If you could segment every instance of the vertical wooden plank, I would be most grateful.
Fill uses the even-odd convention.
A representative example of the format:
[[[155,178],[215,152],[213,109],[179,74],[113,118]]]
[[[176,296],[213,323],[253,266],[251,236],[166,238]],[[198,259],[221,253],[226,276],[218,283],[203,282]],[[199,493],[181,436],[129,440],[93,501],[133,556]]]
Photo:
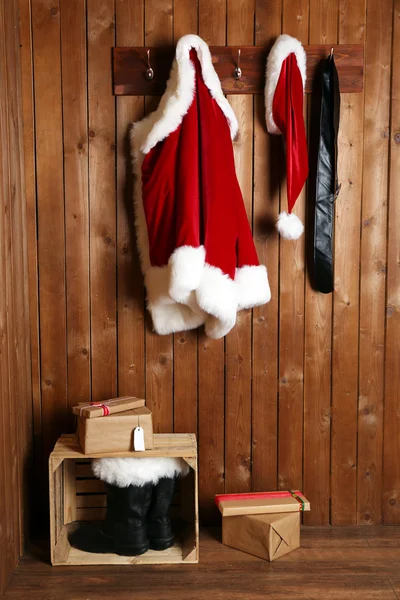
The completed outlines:
[[[206,337],[202,329],[199,333],[199,356],[198,360],[199,394],[199,504],[202,521],[208,522],[217,518],[217,513],[213,501],[213,496],[224,491],[224,339],[214,340]],[[226,41],[226,0],[199,0],[199,35],[209,44],[219,44],[224,45]]]
[[[147,314],[146,325],[146,396],[147,404],[153,412],[153,423],[155,432],[169,432],[173,430],[173,335],[161,336],[152,331],[151,319]],[[172,7],[172,0],[145,0],[145,45],[156,45],[171,44],[173,32]],[[149,99],[149,105],[146,100],[146,111],[150,105],[155,108],[153,99]]]
[[[226,38],[227,0],[198,0],[199,35],[210,45],[226,45]]]
[[[339,138],[339,177],[341,184],[341,190],[336,204],[335,227],[335,288],[333,300],[332,397],[331,522],[336,525],[346,525],[355,524],[357,515],[356,496],[357,472],[357,418],[359,347],[359,271],[361,200],[363,165],[363,132],[364,94],[341,94],[341,118]],[[354,3],[340,0],[339,43],[363,43],[365,26],[365,0]]]
[[[39,287],[42,403],[42,435],[43,457],[45,461],[57,437],[64,431],[67,417],[66,392],[66,317],[65,294],[65,233],[63,179],[62,121],[61,86],[60,35],[60,24],[59,3],[52,0],[32,0],[32,19],[35,84],[36,166],[38,217],[40,225],[38,229]]]
[[[251,478],[251,371],[252,349],[251,339],[252,311],[248,310],[238,313],[236,325],[226,337],[225,410],[225,492],[244,492],[250,490]],[[253,158],[253,97],[249,95],[227,96],[239,122],[239,137],[234,146],[236,172],[242,192],[248,218],[252,226],[253,209],[252,204],[253,182],[252,162]],[[250,45],[254,43],[254,4],[249,2],[227,0],[227,44],[240,44]]]
[[[322,525],[329,524],[330,514],[330,441],[331,419],[331,361],[332,351],[331,347],[332,329],[332,294],[323,294],[314,290],[311,284],[310,277],[306,277],[305,302],[304,390],[304,435],[303,490],[313,507],[313,511],[304,515],[304,523],[310,525]],[[336,44],[338,33],[338,1],[310,0],[310,33],[309,40],[311,44],[326,43]],[[310,99],[309,104],[310,111],[309,144],[315,156],[316,138],[312,137],[318,132],[319,115],[313,113]],[[312,231],[306,228],[306,246],[308,249],[313,242]],[[308,198],[313,198],[313,190],[309,190]],[[307,219],[308,224],[312,225],[312,219]],[[312,163],[310,169],[316,168]],[[312,212],[310,206],[307,212]]]
[[[399,396],[400,382],[400,370],[399,366],[400,350],[400,206],[399,202],[400,194],[400,79],[398,75],[400,67],[400,0],[394,0],[392,66],[391,108],[390,113],[390,147],[389,180],[388,230],[386,330],[385,351],[385,399],[384,422],[384,462],[383,485],[383,520],[386,525],[400,524],[400,463],[398,458],[400,453],[400,400]]]
[[[110,49],[114,44],[114,0],[87,1],[88,54],[88,97],[89,119],[89,184],[90,206],[90,273],[91,329],[92,397],[95,401],[116,395],[116,216],[115,177],[115,104],[109,78],[104,75],[110,72]]]
[[[174,390],[174,432],[190,432],[197,433],[198,393],[197,368],[198,352],[198,330],[183,332],[174,335],[174,378],[173,382]],[[175,44],[181,36],[191,33],[197,33],[198,23],[197,0],[174,0],[174,13],[173,17],[174,31],[174,38]]]
[[[6,8],[3,2],[0,8],[0,77],[2,84],[0,99],[0,141],[2,150],[0,158],[0,179],[2,200],[0,210],[0,269],[2,284],[2,291],[0,299],[0,316],[1,396],[0,400],[1,416],[1,462],[3,478],[7,485],[3,485],[2,496],[0,503],[3,512],[1,517],[2,565],[0,581],[4,590],[19,557],[15,555],[14,529],[16,525],[15,508],[18,503],[18,489],[14,487],[13,472],[13,463],[15,446],[13,442],[14,432],[12,428],[12,421],[13,403],[15,396],[13,377],[14,362],[10,347],[13,334],[12,271],[12,243],[10,227],[10,215],[12,203],[16,200],[13,196],[11,176],[11,163],[14,159],[11,146],[12,127],[10,121],[10,101],[9,96],[13,91],[9,89],[8,70],[13,67],[9,64],[11,58],[6,37]]]
[[[29,326],[27,318],[26,226],[23,181],[22,98],[20,83],[20,51],[18,29],[18,4],[13,0],[5,0],[0,6],[0,147],[0,274],[1,280],[0,305],[0,467],[2,478],[0,493],[0,594],[1,597],[18,562],[24,538],[24,523],[26,494],[24,464],[29,461],[31,447],[29,437],[29,419],[31,415],[29,340]]]
[[[310,0],[310,5],[309,44],[324,44],[337,43],[338,25],[338,1],[322,0]]]
[[[278,418],[277,409],[278,387],[278,334],[279,302],[279,246],[277,233],[273,225],[277,218],[279,207],[280,138],[270,135],[266,132],[264,96],[256,95],[254,101],[254,207],[253,222],[255,243],[260,263],[266,265],[272,294],[270,303],[253,309],[253,338],[252,393],[252,489],[259,491],[277,488],[277,432]],[[282,1],[256,0],[255,45],[270,46],[281,32]]]
[[[31,17],[31,2],[26,0],[19,0],[20,51],[22,96],[23,140],[24,162],[24,180],[27,232],[27,262],[29,305],[30,348],[31,360],[31,376],[33,411],[33,432],[35,452],[34,462],[34,469],[38,478],[40,477],[40,468],[36,461],[41,452],[41,393],[39,323],[38,282],[37,228],[36,170],[35,165],[35,133],[33,85],[33,59]]]
[[[133,395],[145,397],[145,389],[144,290],[143,277],[141,273],[135,237],[133,207],[133,179],[129,143],[129,123],[142,119],[144,112],[143,97],[119,97],[117,99],[117,256],[118,280],[118,395]],[[116,0],[116,41],[118,46],[142,45],[144,41],[144,1],[126,0]]]
[[[40,423],[41,413],[38,304],[36,195],[35,180],[33,90],[33,68],[31,22],[31,9],[30,2],[20,0],[18,4],[20,55],[20,84],[21,105],[20,144],[24,159],[20,163],[21,169],[22,201],[22,228],[25,233],[23,243],[24,264],[23,269],[25,285],[25,320],[24,329],[29,335],[29,339],[25,339],[26,349],[26,377],[28,387],[26,401],[24,408],[26,412],[24,422],[20,425],[24,428],[27,443],[26,450],[30,457],[28,460],[21,458],[24,462],[24,468],[20,470],[20,477],[23,477],[25,491],[29,494],[29,498],[25,498],[25,531],[29,516],[29,508],[33,505],[34,495],[30,485],[32,481],[32,471],[38,470],[38,481],[40,477],[35,459],[40,453],[40,442],[38,446],[38,452],[34,453],[34,448],[40,439]]]
[[[10,177],[12,196],[10,223],[12,244],[13,320],[14,335],[11,344],[14,362],[13,373],[15,392],[11,407],[14,414],[14,429],[12,445],[15,449],[15,463],[14,467],[19,497],[13,499],[19,525],[14,530],[15,554],[17,558],[23,553],[28,521],[29,485],[31,481],[32,459],[32,395],[30,363],[29,322],[28,291],[26,217],[24,191],[23,134],[21,74],[19,30],[18,26],[19,16],[18,1],[8,0],[6,8],[6,31],[11,57],[8,70],[9,78],[9,86],[13,93],[9,95],[11,122],[11,145],[12,151]]]
[[[86,0],[60,0],[61,22],[62,76],[64,146],[64,180],[65,202],[66,242],[67,327],[67,347],[68,365],[67,395],[69,409],[81,401],[89,401],[91,396],[90,363],[90,300],[89,277],[89,209],[88,186],[88,135],[87,110]]]
[[[392,0],[368,1],[367,8],[365,83],[364,160],[362,209],[360,315],[360,342],[358,436],[357,523],[362,524],[380,524],[382,513],[382,465],[384,358],[386,273],[387,217],[390,90],[391,33],[392,25]]]
[[[278,453],[278,486],[285,489],[302,487],[303,405],[303,369],[304,339],[304,272],[305,262],[304,251],[305,239],[304,235],[297,241],[280,240],[280,304],[279,327],[279,430]],[[308,42],[309,0],[288,1],[283,0],[282,31],[295,37],[305,44]],[[305,216],[305,189],[296,201],[295,212],[304,223]],[[281,210],[286,210],[287,206],[286,187],[282,186]]]
[[[177,42],[182,35],[192,34],[190,33],[197,34],[198,30],[198,0],[174,0],[173,11],[173,33],[174,41]]]

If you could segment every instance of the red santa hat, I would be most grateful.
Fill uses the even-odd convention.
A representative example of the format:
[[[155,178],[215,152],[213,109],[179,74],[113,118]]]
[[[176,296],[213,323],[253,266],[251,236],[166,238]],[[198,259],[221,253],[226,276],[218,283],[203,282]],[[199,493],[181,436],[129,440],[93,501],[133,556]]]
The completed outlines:
[[[285,34],[278,37],[270,52],[267,60],[265,94],[266,116],[267,130],[272,134],[282,134],[285,140],[286,152],[287,190],[288,210],[280,213],[277,224],[278,231],[285,239],[298,239],[302,234],[305,228],[300,220],[292,211],[296,201],[302,189],[308,174],[308,157],[306,137],[303,113],[303,99],[306,80],[306,55],[303,47],[298,40]]]
[[[235,324],[237,311],[266,303],[271,299],[266,267],[259,264],[235,170],[232,141],[238,130],[237,120],[222,91],[207,44],[196,35],[188,35],[179,40],[167,89],[156,111],[132,127],[131,141],[135,176],[135,220],[141,264],[147,290],[147,303],[156,333],[165,334],[195,328],[204,324],[207,335],[216,339],[226,335]]]

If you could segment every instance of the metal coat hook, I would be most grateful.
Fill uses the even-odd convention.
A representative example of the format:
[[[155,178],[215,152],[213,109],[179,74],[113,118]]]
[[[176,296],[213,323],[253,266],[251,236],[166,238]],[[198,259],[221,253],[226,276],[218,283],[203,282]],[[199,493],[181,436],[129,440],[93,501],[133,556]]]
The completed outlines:
[[[149,81],[153,80],[154,76],[154,72],[151,66],[150,61],[150,52],[149,48],[146,52],[147,56],[147,61],[148,67],[145,74],[146,79]]]
[[[235,68],[234,76],[236,80],[240,80],[242,76],[242,71],[240,67],[240,63],[241,49],[238,49],[238,55],[237,64]]]

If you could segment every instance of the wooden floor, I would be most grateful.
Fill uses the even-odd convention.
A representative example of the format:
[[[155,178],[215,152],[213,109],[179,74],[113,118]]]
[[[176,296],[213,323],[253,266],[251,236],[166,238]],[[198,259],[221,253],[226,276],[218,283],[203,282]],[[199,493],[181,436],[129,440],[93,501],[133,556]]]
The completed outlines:
[[[348,600],[361,599],[392,600],[400,597],[400,527],[366,527],[362,528],[306,528],[302,530],[302,548],[272,563],[267,562],[221,545],[216,530],[201,531],[200,565],[170,566],[51,567],[44,556],[31,555],[23,559],[12,579],[5,596],[5,600],[93,600],[117,598],[121,600],[207,600],[259,600],[269,598],[276,600],[306,599],[311,600]]]

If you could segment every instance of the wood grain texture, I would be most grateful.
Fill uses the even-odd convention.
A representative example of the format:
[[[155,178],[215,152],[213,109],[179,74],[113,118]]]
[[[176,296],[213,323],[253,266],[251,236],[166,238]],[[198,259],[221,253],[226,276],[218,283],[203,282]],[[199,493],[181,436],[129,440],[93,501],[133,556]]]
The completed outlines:
[[[173,427],[175,432],[192,432],[197,433],[198,429],[198,331],[186,331],[174,335],[174,396],[173,400],[174,410],[174,422]],[[174,41],[177,42],[181,36],[190,33],[198,33],[198,16],[196,0],[179,0],[174,2]]]
[[[136,244],[133,208],[133,179],[130,155],[129,134],[130,124],[144,117],[144,100],[140,97],[117,97],[117,176],[117,260],[118,356],[118,395],[130,394],[145,398],[145,357],[144,334],[145,329],[144,308],[145,303],[143,279]],[[116,0],[116,43],[123,45],[144,43],[144,3],[133,0]]]
[[[304,492],[311,500],[313,507],[312,513],[303,516],[304,524],[329,524],[330,474],[331,391],[332,323],[332,294],[323,294],[314,290],[310,278],[310,269],[308,269],[305,292],[304,405]],[[337,21],[338,1],[328,2],[317,0],[310,0],[310,43],[322,42],[336,44],[338,35],[338,25]],[[309,126],[309,141],[310,155],[315,157],[318,138],[318,128],[319,107],[316,101],[313,106],[312,99],[308,102]],[[306,245],[308,249],[313,243],[312,227],[313,221],[312,199],[315,195],[310,187],[315,183],[315,178],[311,175],[307,197],[307,223],[309,228],[306,234]],[[310,172],[315,171],[314,164],[310,164]]]
[[[115,182],[115,102],[110,87],[110,81],[103,75],[108,71],[110,62],[110,49],[114,44],[114,0],[87,0],[88,52],[88,106],[89,128],[89,188],[90,210],[90,286],[91,308],[91,339],[92,399],[96,401],[116,396],[117,384],[116,364],[117,360],[116,325],[116,205]]]
[[[251,482],[251,408],[252,310],[245,310],[238,314],[235,328],[226,336],[225,407],[225,492],[245,492],[250,490]],[[234,146],[235,167],[245,206],[248,219],[251,227],[253,222],[253,98],[249,96],[227,96],[237,118],[239,126],[239,134]],[[252,3],[227,0],[227,44],[252,44],[254,36],[254,7]]]
[[[165,90],[174,55],[174,47],[152,48],[134,47],[116,47],[113,53],[113,71],[114,93],[118,95],[162,95]],[[267,56],[267,46],[253,46],[244,42],[241,46],[231,42],[228,46],[210,46],[214,67],[221,81],[223,91],[227,94],[254,94],[263,93],[265,81],[265,64]],[[354,93],[363,91],[363,47],[359,45],[333,45],[339,76],[339,85],[342,92]],[[303,45],[307,55],[307,69],[306,92],[311,92],[313,80],[318,64],[330,53],[332,45]],[[232,15],[226,22],[234,29],[237,22],[241,23],[240,38],[244,39],[243,35],[249,27],[253,27],[253,21],[246,19],[246,14],[251,7],[248,2],[241,3],[236,1],[230,3],[228,8]],[[144,76],[147,63],[146,51],[150,49],[151,63],[156,75],[153,80],[148,81]],[[240,64],[243,76],[237,81],[233,75],[238,56],[239,48],[241,51]]]
[[[265,106],[263,96],[257,95],[254,99],[254,166],[253,232],[256,248],[260,262],[266,265],[272,295],[269,304],[253,309],[252,364],[252,488],[257,491],[268,489],[277,489],[277,432],[278,364],[279,256],[279,246],[278,237],[273,224],[279,212],[280,187],[279,183],[280,161],[280,139],[267,134],[265,123]],[[270,47],[275,38],[281,33],[281,23],[282,3],[268,0],[257,0],[255,10],[255,43]]]
[[[279,428],[278,451],[278,485],[280,489],[302,488],[302,463],[303,415],[304,342],[304,270],[305,266],[304,247],[304,235],[298,241],[280,240],[280,301],[279,324]],[[308,42],[308,24],[309,4],[308,0],[298,0],[294,3],[283,0],[283,19],[282,30],[304,43]],[[297,199],[294,211],[304,223],[305,217],[305,189]],[[280,211],[287,209],[287,199],[286,186],[282,185]]]
[[[203,520],[218,519],[212,496],[227,489],[272,489],[297,484],[309,495],[313,509],[304,519],[307,524],[365,522],[400,523],[400,473],[396,459],[399,447],[398,380],[399,221],[397,212],[399,127],[398,118],[398,0],[390,38],[390,2],[368,0],[368,18],[366,22],[365,0],[317,0],[234,2],[223,0],[142,0],[87,0],[87,18],[82,13],[85,0],[32,0],[32,23],[29,0],[18,0],[20,11],[26,197],[29,255],[30,307],[35,445],[36,465],[35,482],[46,476],[43,460],[57,432],[67,429],[67,401],[86,387],[89,370],[92,399],[127,393],[143,396],[153,410],[156,430],[199,431],[200,502]],[[336,205],[335,286],[332,322],[330,298],[314,294],[304,273],[308,235],[295,244],[278,239],[274,226],[279,207],[286,208],[285,171],[281,137],[266,134],[263,96],[235,95],[233,102],[244,138],[236,146],[237,166],[260,260],[268,269],[272,295],[270,304],[240,315],[239,327],[224,342],[207,339],[202,330],[164,337],[155,335],[146,308],[133,228],[131,167],[127,136],[128,124],[156,107],[160,97],[112,97],[112,46],[169,47],[184,33],[197,31],[209,44],[259,45],[265,53],[282,30],[314,45],[324,44],[324,57],[333,42],[362,45],[366,34],[366,94],[342,94],[339,171],[342,188]],[[90,265],[90,325],[85,314],[85,285],[79,295],[78,281],[86,281],[85,264]],[[233,54],[228,48],[225,67],[232,91]],[[385,275],[386,241],[388,245],[386,318],[383,322]],[[43,512],[45,490],[38,485],[36,495]],[[303,195],[295,208],[304,218],[306,205]],[[89,138],[89,150],[79,147],[81,132]],[[90,345],[78,343],[77,325]],[[7,416],[6,436],[16,422]],[[382,418],[384,459],[380,466]],[[24,327],[16,328],[12,333],[20,340]],[[5,492],[0,492],[0,512],[6,501]],[[84,256],[89,234],[91,255]],[[340,54],[335,50],[341,81]],[[382,370],[383,351],[386,357],[385,377]],[[313,109],[309,106],[307,117],[312,121]],[[22,306],[18,295],[12,307]],[[79,348],[91,350],[79,356]]]
[[[26,214],[24,199],[23,127],[22,112],[22,94],[20,74],[20,45],[18,31],[19,8],[17,3],[12,0],[8,0],[6,4],[5,19],[6,40],[11,56],[8,62],[8,95],[10,122],[9,136],[9,149],[12,154],[10,165],[10,201],[9,224],[11,240],[12,306],[13,315],[12,319],[13,335],[10,339],[9,349],[13,360],[12,377],[15,395],[10,404],[11,422],[13,431],[10,446],[14,453],[12,463],[12,480],[17,486],[18,494],[14,496],[13,503],[16,519],[14,534],[19,534],[19,544],[15,551],[17,556],[23,553],[25,540],[28,533],[29,495],[31,483],[32,455],[32,388],[30,374],[29,315],[28,298]]]
[[[35,89],[36,184],[39,227],[38,231],[40,342],[42,400],[42,455],[45,462],[56,437],[66,428],[68,418],[66,388],[67,381],[65,271],[65,225],[64,212],[62,118],[61,77],[60,22],[59,4],[50,0],[33,0],[32,5],[32,22]]]
[[[169,432],[173,430],[173,335],[161,336],[152,331],[151,318],[147,314],[146,323],[146,403],[153,412],[153,426],[155,432]],[[172,43],[173,27],[173,9],[172,0],[145,0],[145,45],[160,45]],[[146,113],[155,109],[158,103],[159,98],[149,98],[145,105]]]
[[[199,331],[198,379],[199,393],[198,399],[199,405],[198,413],[199,425],[199,506],[201,518],[207,521],[215,521],[219,516],[213,501],[214,494],[224,492],[224,447],[225,389],[224,372],[225,368],[224,345],[224,339],[213,340],[205,336],[204,331]],[[199,34],[207,43],[222,44],[226,43],[226,0],[199,0]]]
[[[66,258],[67,322],[68,372],[67,387],[68,411],[78,402],[90,400],[91,395],[91,374],[90,355],[91,351],[89,261],[88,140],[87,73],[86,38],[86,0],[60,1],[63,112],[64,174]]]
[[[362,204],[360,302],[360,338],[358,412],[358,444],[357,523],[362,524],[380,524],[382,517],[382,480],[384,364],[387,228],[387,207],[390,99],[391,74],[389,69],[392,47],[392,0],[368,3],[367,17],[365,98],[364,143],[364,166]]]
[[[163,596],[168,600],[196,600],[214,595],[219,600],[239,599],[244,600],[284,600],[300,594],[307,600],[396,600],[396,595],[400,590],[400,579],[398,575],[398,562],[399,536],[396,528],[320,528],[303,528],[301,532],[301,547],[272,565],[266,561],[228,547],[221,544],[218,529],[200,530],[200,562],[198,566],[187,568],[167,566],[152,567],[137,565],[119,568],[112,566],[90,567],[90,577],[83,567],[72,566],[54,571],[48,562],[29,555],[22,562],[9,587],[5,600],[20,600],[23,596],[36,600],[52,600],[54,596],[54,582],[57,581],[57,597],[61,600],[85,600],[92,595],[103,600],[112,596],[125,600],[131,600],[132,596],[150,600],[156,600]]]
[[[0,469],[2,484],[0,488],[0,596],[2,596],[23,550],[26,528],[26,516],[28,512],[27,491],[30,481],[27,475],[31,468],[32,446],[31,432],[32,402],[32,392],[30,372],[30,340],[28,299],[27,244],[27,230],[24,189],[24,175],[22,127],[23,119],[22,93],[21,86],[20,44],[18,32],[18,2],[7,0],[0,5],[0,79],[2,83],[0,93],[0,143],[2,151],[0,157],[0,273],[1,282],[0,303]]]
[[[0,381],[1,387],[1,435],[3,443],[1,458],[1,468],[7,485],[3,485],[0,501],[0,506],[4,512],[2,519],[1,542],[4,549],[0,569],[0,583],[4,590],[10,576],[18,561],[19,551],[18,507],[18,490],[13,472],[16,464],[14,437],[16,433],[13,423],[14,411],[12,405],[15,400],[15,391],[13,372],[15,365],[12,348],[14,311],[13,306],[12,253],[12,242],[10,227],[10,216],[13,201],[12,178],[12,163],[15,158],[12,139],[13,133],[10,97],[13,93],[10,89],[9,73],[10,63],[15,57],[7,39],[6,30],[7,25],[6,8],[3,4],[0,8],[1,51],[0,72],[3,85],[0,100],[0,142],[3,150],[0,164],[2,201],[0,213],[0,267],[3,283],[0,301],[1,361]]]
[[[192,34],[198,34],[198,0],[174,0],[173,15],[173,37],[176,43],[182,35]]]
[[[359,341],[359,272],[361,201],[363,169],[363,146],[364,96],[343,94],[341,98],[341,122],[339,136],[339,179],[341,183],[341,191],[336,203],[335,228],[335,290],[333,298],[333,343],[332,366],[332,468],[331,520],[333,524],[355,524],[357,513],[357,432]],[[340,16],[339,27],[339,42],[362,42],[365,29],[365,3],[361,2],[354,4],[341,1],[339,7]]]
[[[36,185],[35,152],[35,126],[33,76],[32,33],[31,24],[31,3],[26,0],[19,0],[19,24],[22,100],[24,171],[23,176],[25,195],[25,205],[27,228],[27,263],[29,303],[30,344],[31,352],[31,376],[33,411],[33,433],[35,441],[35,449],[40,450],[35,453],[36,469],[39,476],[40,466],[37,459],[40,454],[41,438],[41,389],[40,366],[39,317],[37,236],[37,208]]]
[[[391,80],[392,80],[390,114],[390,165],[388,211],[387,283],[386,312],[385,367],[384,447],[383,500],[383,519],[385,524],[400,524],[400,465],[398,459],[400,448],[400,417],[399,404],[400,374],[399,365],[400,347],[400,208],[398,200],[400,196],[400,84],[398,73],[400,66],[400,0],[395,0],[393,7],[393,42]],[[399,589],[399,580],[395,589]]]

